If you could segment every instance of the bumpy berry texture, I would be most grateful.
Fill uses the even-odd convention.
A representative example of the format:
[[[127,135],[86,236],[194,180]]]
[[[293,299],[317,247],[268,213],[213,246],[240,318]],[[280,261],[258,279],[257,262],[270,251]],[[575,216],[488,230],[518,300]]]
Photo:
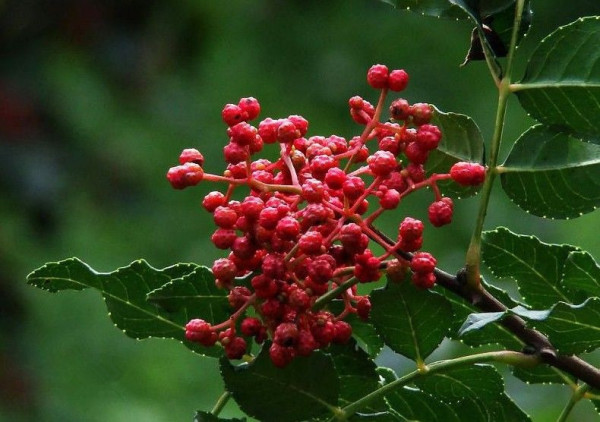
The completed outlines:
[[[380,91],[379,109],[357,95],[348,101],[351,119],[363,127],[360,134],[348,139],[337,135],[309,137],[309,121],[297,115],[274,119],[268,117],[255,124],[249,123],[260,116],[261,106],[254,97],[241,98],[237,104],[228,104],[221,110],[228,140],[223,150],[226,167],[221,175],[204,173],[204,156],[196,149],[184,149],[179,158],[179,164],[168,171],[167,178],[174,188],[181,189],[203,182],[223,183],[225,188],[207,193],[202,202],[203,208],[211,214],[216,227],[210,239],[217,249],[228,251],[212,265],[216,286],[227,291],[232,314],[228,320],[211,323],[195,318],[186,325],[186,339],[210,347],[219,343],[229,359],[239,359],[249,352],[251,341],[261,344],[270,338],[269,354],[275,366],[284,367],[297,356],[305,356],[332,343],[346,343],[352,335],[352,326],[343,320],[351,313],[368,320],[371,307],[369,296],[360,294],[356,284],[376,282],[386,275],[390,282],[402,282],[410,269],[413,283],[419,288],[431,288],[435,283],[436,260],[431,254],[421,251],[425,225],[420,219],[401,214],[404,198],[417,190],[429,188],[435,194],[427,215],[431,224],[437,227],[450,223],[453,211],[452,199],[441,196],[437,181],[451,179],[462,185],[482,184],[486,169],[474,163],[456,163],[448,174],[426,175],[428,157],[444,140],[439,128],[431,123],[434,108],[424,103],[411,104],[405,99],[395,98],[389,107],[389,121],[380,121],[387,93],[405,91],[410,76],[403,70],[389,70],[385,65],[375,65],[367,71],[367,84]],[[393,239],[380,232],[374,225],[378,217],[390,209],[400,216],[397,237]],[[280,151],[274,162],[256,156],[260,151],[271,144]],[[345,307],[338,315],[328,311],[328,302],[340,298]],[[232,199],[239,189],[247,190],[242,200]],[[374,250],[384,250],[379,256]]]

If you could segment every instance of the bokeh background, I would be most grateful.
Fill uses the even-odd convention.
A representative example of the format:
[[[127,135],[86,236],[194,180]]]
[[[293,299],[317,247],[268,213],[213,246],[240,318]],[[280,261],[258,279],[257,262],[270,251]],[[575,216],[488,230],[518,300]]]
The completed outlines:
[[[310,121],[310,134],[353,136],[359,129],[348,116],[347,99],[357,93],[375,101],[376,95],[365,83],[365,72],[374,62],[408,70],[412,78],[405,98],[473,116],[489,140],[497,96],[482,62],[460,67],[467,48],[471,26],[467,23],[422,17],[374,0],[266,0],[244,1],[170,0],[0,0],[0,421],[191,421],[195,409],[210,409],[220,394],[221,387],[216,361],[195,356],[178,343],[156,340],[137,341],[127,338],[111,324],[100,296],[92,291],[49,294],[25,285],[26,273],[49,261],[78,256],[99,271],[109,271],[142,257],[158,268],[182,261],[207,264],[220,255],[208,242],[213,222],[198,204],[211,185],[177,192],[170,188],[164,176],[183,148],[196,147],[206,155],[208,171],[221,171],[221,149],[227,138],[219,115],[223,105],[249,95],[259,98],[265,118],[301,114]],[[577,244],[600,258],[599,212],[570,221],[551,223],[521,212],[498,190],[489,210],[488,228],[506,224],[518,232],[534,234],[547,241]],[[519,51],[517,75],[521,74],[528,55],[544,34],[583,15],[600,14],[598,0],[533,0],[534,26]],[[427,233],[425,248],[433,252],[443,267],[453,272],[460,268],[475,213],[476,198],[458,202],[454,225]],[[563,388],[548,386],[529,387],[507,375],[510,395],[538,421],[554,420],[570,394]],[[506,140],[513,140],[532,123],[514,101],[510,103]],[[382,223],[390,231],[406,212],[425,218],[428,194],[407,202],[401,211]],[[573,421],[600,420],[589,404],[578,404]],[[401,372],[409,369],[407,362],[386,352],[379,361]],[[450,344],[435,355],[443,358],[461,350]],[[229,403],[222,415],[237,415],[234,403]],[[507,280],[497,284],[511,288]]]

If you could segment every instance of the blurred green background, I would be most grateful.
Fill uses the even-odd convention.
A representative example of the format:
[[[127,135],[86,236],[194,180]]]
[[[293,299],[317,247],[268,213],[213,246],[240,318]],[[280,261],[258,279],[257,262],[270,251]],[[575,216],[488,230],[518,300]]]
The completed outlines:
[[[220,112],[224,104],[249,95],[259,98],[263,109],[262,118],[301,114],[310,121],[309,134],[353,136],[360,130],[348,116],[347,99],[357,93],[375,102],[376,94],[365,84],[365,72],[374,62],[408,70],[412,78],[405,96],[411,102],[434,102],[440,109],[472,115],[489,140],[497,96],[483,63],[472,63],[461,69],[471,30],[469,23],[422,17],[374,0],[217,1],[85,0],[0,1],[0,421],[191,421],[195,409],[210,409],[221,389],[216,361],[195,356],[179,344],[159,340],[133,341],[112,326],[99,295],[90,291],[51,295],[25,285],[26,274],[46,262],[77,255],[99,271],[109,271],[142,257],[158,268],[182,261],[207,264],[220,255],[208,242],[213,222],[198,204],[211,185],[177,192],[170,188],[164,176],[183,148],[196,147],[206,155],[208,171],[221,172],[221,149],[226,139]],[[535,234],[546,241],[578,244],[600,258],[598,235],[600,216],[597,212],[572,221],[548,222],[521,212],[498,190],[490,209],[487,228],[508,224],[516,232]],[[476,198],[458,202],[454,225],[427,232],[425,249],[433,252],[443,268],[453,272],[460,268],[475,213]],[[600,14],[598,0],[534,1],[534,26],[519,52],[518,76],[534,46],[546,33],[583,15]],[[568,397],[566,389],[547,386],[530,387],[507,376],[510,395],[538,421],[554,420]],[[506,140],[513,140],[532,123],[514,101],[510,103]],[[390,231],[406,213],[422,217],[431,197],[422,194],[381,225]],[[578,405],[572,421],[599,420],[588,403]],[[379,361],[399,371],[408,370],[407,362],[386,352]],[[456,346],[448,346],[435,355],[441,358],[457,351]],[[236,415],[235,405],[229,404],[222,415]]]

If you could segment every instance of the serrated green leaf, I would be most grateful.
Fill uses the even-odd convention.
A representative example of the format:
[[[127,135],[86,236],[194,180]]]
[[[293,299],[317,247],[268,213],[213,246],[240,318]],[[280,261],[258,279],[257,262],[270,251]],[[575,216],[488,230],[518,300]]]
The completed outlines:
[[[377,357],[383,348],[384,346],[384,342],[378,334],[373,325],[370,321],[365,321],[358,317],[356,314],[352,313],[345,318],[344,320],[349,323],[352,327],[353,338],[357,341],[358,345],[373,358]],[[343,301],[336,301],[331,302],[328,306],[328,309],[336,315],[342,312],[344,306]]]
[[[231,393],[236,402],[246,414],[265,422],[281,422],[304,421],[328,413],[337,403],[340,390],[340,382],[331,356],[318,351],[314,352],[309,357],[296,357],[284,368],[276,368],[269,358],[269,344],[265,344],[253,362],[235,367],[226,359],[222,357],[220,367],[226,390]]]
[[[415,388],[407,387],[394,389],[394,390],[386,395],[386,399],[392,409],[408,420],[412,421],[429,422],[441,421],[448,422],[460,422],[464,420],[453,405],[445,403],[437,399],[436,397]],[[469,421],[471,421],[471,413],[467,413],[469,416]]]
[[[428,290],[419,290],[411,283],[406,281],[402,283],[388,283],[385,288],[374,290],[371,294],[371,320],[386,344],[394,351],[416,361],[423,360],[436,349],[449,332],[452,321],[452,309],[448,301],[440,295]]]
[[[600,296],[600,268],[592,256],[588,253],[584,251],[575,251],[570,253],[565,263],[563,278],[561,283],[567,290],[576,290],[584,292],[591,296]]]
[[[376,390],[379,386],[379,376],[376,371],[377,366],[369,357],[366,352],[356,346],[355,341],[342,345],[333,344],[326,350],[332,357],[335,368],[340,380],[340,392],[338,406],[343,407],[355,401]],[[370,403],[367,407],[360,409],[360,413],[367,414],[379,413],[388,411],[385,402],[381,399]]]
[[[185,309],[189,315],[193,315],[196,318],[201,318],[211,323],[221,323],[229,318],[231,309],[226,291],[216,287],[213,276],[209,269],[205,267],[199,267],[183,277],[175,279],[152,291],[147,294],[147,300],[170,312],[178,311]]]
[[[247,420],[246,418],[238,419],[239,418],[227,419],[221,418],[212,414],[213,413],[202,411],[197,411],[194,418],[194,422],[246,422]]]
[[[524,210],[537,216],[563,219],[579,217],[596,209],[600,204],[600,145],[585,142],[572,135],[555,131],[539,124],[525,132],[516,142],[501,169],[501,177],[502,187],[511,200]]]
[[[460,161],[482,163],[484,158],[484,143],[482,135],[476,123],[469,116],[453,113],[444,113],[436,108],[431,122],[439,127],[443,136],[438,148],[430,153],[428,160],[428,174],[439,173],[448,173],[453,164]],[[452,196],[465,197],[471,196],[477,192],[478,187],[463,187],[452,181],[442,181],[437,183],[444,193]]]
[[[568,245],[545,244],[533,236],[518,235],[505,228],[501,227],[493,231],[484,232],[482,238],[482,260],[495,276],[502,278],[511,278],[516,281],[519,291],[527,304],[535,308],[548,308],[558,301],[577,303],[583,301],[582,295],[568,291],[560,283],[562,276],[564,264],[568,254],[578,248]]]
[[[575,384],[575,379],[567,373],[563,373],[559,370],[548,365],[539,365],[529,368],[515,366],[512,370],[513,375],[524,382],[532,384]]]
[[[566,128],[570,132],[583,133],[600,143],[600,121],[598,117],[600,113],[600,52],[600,18],[596,17],[580,18],[571,24],[559,28],[544,39],[531,56],[524,77],[520,83],[513,86],[524,109],[537,120],[549,126],[555,125]]]
[[[27,282],[42,289],[54,292],[65,290],[81,290],[89,287],[98,290],[104,298],[110,317],[117,327],[130,337],[141,339],[151,337],[176,339],[183,342],[189,347],[197,351],[195,345],[185,341],[185,325],[192,317],[185,308],[171,312],[160,308],[146,301],[147,294],[174,279],[179,278],[195,270],[199,266],[192,264],[179,264],[159,270],[152,267],[142,260],[135,261],[128,266],[109,273],[99,273],[78,259],[72,258],[63,261],[47,264],[28,275]]]
[[[476,331],[470,332],[463,336],[459,336],[459,331],[463,323],[470,314],[479,312],[479,309],[458,296],[442,288],[436,288],[436,291],[445,296],[451,304],[454,314],[451,331],[451,338],[459,340],[465,344],[474,347],[491,344],[498,344],[503,346],[508,349],[517,350],[521,348],[523,343],[518,337],[500,324],[492,324],[482,327]],[[510,308],[518,305],[506,292],[484,282],[484,287],[496,298],[501,301],[504,305]]]
[[[461,367],[419,378],[415,382],[416,386],[421,390],[432,395],[441,402],[450,405],[460,415],[469,415],[469,421],[504,422],[530,421],[529,417],[505,394],[503,378],[492,365],[473,365],[465,367]]]
[[[559,353],[565,355],[578,354],[592,351],[600,347],[600,298],[592,297],[579,305],[575,305],[559,302],[548,310],[540,311],[532,311],[519,306],[510,311],[527,320],[527,325],[544,333],[549,339]]]

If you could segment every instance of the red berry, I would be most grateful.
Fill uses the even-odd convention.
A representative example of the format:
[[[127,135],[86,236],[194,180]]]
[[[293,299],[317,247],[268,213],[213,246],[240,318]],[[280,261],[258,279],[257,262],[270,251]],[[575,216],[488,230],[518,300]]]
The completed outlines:
[[[367,81],[370,86],[376,89],[382,89],[387,88],[388,84],[388,68],[384,65],[379,64],[371,66],[367,73]]]
[[[279,126],[281,122],[280,120],[274,120],[270,118],[267,118],[259,123],[258,130],[259,135],[262,139],[264,143],[269,144],[275,143],[277,140],[277,135]]]
[[[365,189],[365,182],[359,177],[355,176],[347,177],[343,184],[342,189],[345,196],[350,200],[354,200],[360,197],[364,193]]]
[[[229,128],[228,132],[231,141],[241,146],[246,146],[251,144],[256,137],[258,132],[256,128],[246,122],[241,122]]]
[[[324,180],[326,173],[332,168],[337,167],[337,160],[333,157],[329,155],[318,155],[313,158],[310,163],[310,170],[312,174],[315,178],[320,180]]]
[[[244,338],[240,337],[234,337],[230,339],[224,347],[225,353],[228,359],[241,359],[246,352],[247,344]]]
[[[226,249],[230,248],[233,244],[237,237],[236,232],[232,229],[226,229],[220,228],[215,231],[211,237],[211,240],[215,246],[219,249]]]
[[[436,277],[434,273],[421,273],[415,272],[412,276],[412,280],[415,285],[420,288],[427,289],[433,287],[436,281]]]
[[[212,191],[205,196],[202,203],[203,207],[208,211],[212,213],[218,206],[224,205],[225,201],[225,195],[220,192],[216,191]]]
[[[299,250],[303,253],[310,255],[319,254],[323,245],[323,237],[321,233],[317,231],[308,231],[299,238],[298,244]]]
[[[217,340],[217,333],[212,330],[212,325],[201,319],[192,319],[187,323],[185,327],[186,331],[185,336],[190,341],[201,343],[205,346],[209,347],[215,344]]]
[[[176,189],[183,189],[187,187],[196,185],[203,179],[204,173],[201,166],[192,162],[187,162],[185,164],[170,168],[167,174],[167,178],[171,184],[172,187]]]
[[[238,217],[237,213],[232,209],[224,206],[220,206],[215,209],[213,216],[214,221],[217,226],[228,229],[233,227],[237,221]]]
[[[395,209],[399,205],[401,198],[400,194],[397,190],[393,189],[388,189],[383,195],[380,199],[379,203],[382,208],[388,210]]]
[[[298,339],[296,346],[296,351],[299,356],[309,356],[313,351],[319,347],[319,345],[310,331],[305,329],[299,331]]]
[[[262,210],[264,209],[265,205],[263,200],[257,197],[253,196],[247,196],[242,202],[240,206],[240,211],[248,220],[253,221],[258,219]]]
[[[295,240],[300,232],[300,224],[295,218],[291,217],[285,217],[278,221],[276,226],[275,231],[280,238],[284,240]]]
[[[404,153],[410,162],[416,164],[424,164],[427,160],[429,151],[427,150],[417,142],[412,142],[407,145],[404,151]]]
[[[388,77],[388,85],[390,90],[398,92],[403,91],[407,85],[409,80],[409,76],[407,72],[402,69],[396,70],[391,71]]]
[[[256,336],[261,332],[262,324],[260,320],[256,318],[248,317],[241,322],[240,328],[243,335],[250,337]]]
[[[287,119],[282,119],[277,129],[277,140],[281,143],[291,143],[296,139],[302,136],[301,132],[291,120]]]
[[[466,186],[475,186],[479,185],[484,182],[485,176],[485,169],[482,165],[475,163],[463,162],[459,162],[454,164],[450,170],[450,174],[452,179],[461,185]]]
[[[395,120],[399,120],[402,121],[407,120],[410,116],[411,108],[409,102],[404,99],[401,98],[394,100],[391,104],[389,109],[391,118]]]
[[[414,219],[410,217],[406,217],[401,223],[399,227],[399,236],[405,241],[411,241],[421,237],[424,229],[424,225],[420,220]]]
[[[226,162],[232,164],[237,164],[246,161],[250,157],[249,150],[246,146],[242,146],[235,142],[229,142],[223,149],[224,157]],[[244,178],[246,174],[245,169],[242,174]]]
[[[277,326],[274,332],[273,338],[273,342],[282,346],[289,347],[294,346],[297,340],[299,333],[297,325],[294,323],[282,323]]]
[[[336,261],[332,256],[327,254],[323,254],[315,258],[312,263],[308,268],[308,274],[314,282],[318,284],[322,284],[326,283],[333,277],[334,271],[336,267]]]
[[[292,115],[288,117],[288,120],[292,122],[296,128],[300,133],[300,137],[305,136],[308,130],[308,122],[304,117],[297,115]]]
[[[344,321],[339,320],[334,323],[334,335],[333,342],[342,344],[347,342],[351,338],[352,334],[352,329],[351,325]]]
[[[256,247],[248,237],[244,236],[242,237],[237,237],[231,246],[231,249],[235,256],[241,259],[249,259],[253,257],[256,251]]]
[[[408,176],[412,181],[412,182],[417,183],[423,181],[425,178],[425,172],[424,168],[422,164],[412,163],[410,163],[405,169]]]
[[[234,262],[227,258],[220,258],[214,261],[212,268],[212,271],[215,277],[225,282],[229,282],[233,280],[236,275],[238,270]]]
[[[275,228],[279,221],[279,213],[277,208],[271,207],[264,207],[260,212],[258,220],[260,226],[267,229],[271,230]]]
[[[228,299],[229,303],[232,308],[236,310],[242,307],[248,300],[252,293],[249,289],[243,286],[236,286],[229,292]]]
[[[229,126],[234,126],[234,125],[243,121],[247,119],[247,114],[237,105],[232,104],[228,104],[223,107],[222,113],[222,118],[225,123]]]
[[[437,262],[435,258],[429,253],[425,252],[418,252],[414,254],[412,259],[410,263],[410,267],[413,272],[425,273],[429,273],[434,271]]]
[[[441,132],[437,126],[428,124],[424,124],[418,128],[416,138],[416,142],[424,149],[429,151],[437,148],[442,136]]]
[[[371,309],[371,305],[370,301],[368,297],[365,296],[360,298],[356,304],[357,315],[363,320],[367,320]]]
[[[371,171],[375,176],[379,176],[384,177],[388,175],[396,168],[397,164],[396,158],[393,153],[386,151],[380,151],[382,150],[376,152],[372,155],[367,158],[367,162]]]
[[[204,158],[202,154],[196,149],[191,148],[189,149],[184,149],[179,157],[179,163],[184,164],[188,162],[193,162],[201,166],[202,166],[204,162]]]
[[[256,118],[260,113],[261,108],[258,100],[252,97],[246,97],[248,98],[243,98],[239,101],[238,105],[242,112],[246,113],[246,120],[252,120]]]
[[[286,271],[286,267],[284,257],[278,254],[274,253],[268,253],[263,259],[261,267],[263,274],[268,277],[275,279],[283,279]]]
[[[431,223],[436,227],[440,227],[448,224],[452,221],[453,211],[453,207],[452,200],[446,197],[439,201],[433,202],[429,207],[428,212],[428,216]]]
[[[282,368],[289,364],[293,359],[295,355],[294,348],[281,346],[275,343],[270,346],[269,353],[271,360],[276,367]]]
[[[432,117],[433,113],[433,109],[429,104],[423,103],[414,103],[411,108],[411,112],[413,123],[418,126],[424,124],[429,123]]]
[[[311,203],[319,203],[324,199],[325,195],[325,188],[324,184],[320,181],[315,179],[308,179],[301,185],[302,191],[302,198]]]

